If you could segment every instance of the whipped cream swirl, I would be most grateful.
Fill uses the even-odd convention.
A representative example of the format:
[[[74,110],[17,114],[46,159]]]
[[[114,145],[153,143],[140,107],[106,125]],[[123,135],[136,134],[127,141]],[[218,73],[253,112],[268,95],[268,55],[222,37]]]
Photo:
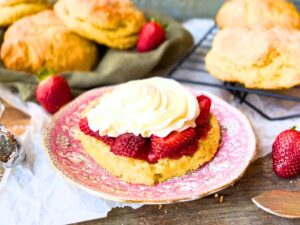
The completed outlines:
[[[182,131],[190,127],[196,127],[195,120],[200,112],[198,103],[196,97],[189,91],[176,81],[164,78],[156,77],[142,80],[132,81],[118,86],[110,92],[103,94],[100,99],[99,104],[88,112],[87,117],[90,129],[102,135],[106,135],[112,137],[116,137],[125,133],[131,133],[145,137],[150,137],[152,134],[163,138],[173,131]]]

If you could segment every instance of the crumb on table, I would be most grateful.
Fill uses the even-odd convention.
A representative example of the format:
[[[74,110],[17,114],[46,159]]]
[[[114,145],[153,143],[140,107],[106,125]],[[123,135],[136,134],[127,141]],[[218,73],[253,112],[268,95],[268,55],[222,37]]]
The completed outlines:
[[[222,195],[219,200],[220,203],[223,203],[224,201],[224,196]]]

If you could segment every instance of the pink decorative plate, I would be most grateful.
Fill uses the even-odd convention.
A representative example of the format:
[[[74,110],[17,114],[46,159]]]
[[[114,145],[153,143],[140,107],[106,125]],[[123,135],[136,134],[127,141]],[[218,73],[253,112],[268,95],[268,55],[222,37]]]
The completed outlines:
[[[155,186],[150,186],[131,184],[124,182],[110,174],[102,168],[84,152],[80,142],[77,137],[79,130],[78,125],[81,113],[90,101],[100,96],[108,88],[100,88],[88,92],[79,97],[56,114],[44,132],[44,142],[45,148],[54,166],[65,178],[81,188],[97,196],[112,200],[127,202],[141,202],[145,204],[156,204],[170,203],[180,201],[185,201],[197,199],[225,188],[237,181],[243,174],[255,155],[256,143],[255,136],[249,122],[243,114],[222,100],[210,94],[206,93],[212,100],[212,111],[217,117],[222,128],[222,140],[218,152],[212,161],[203,166],[198,170],[180,177],[166,181]],[[195,91],[198,94],[203,93]]]

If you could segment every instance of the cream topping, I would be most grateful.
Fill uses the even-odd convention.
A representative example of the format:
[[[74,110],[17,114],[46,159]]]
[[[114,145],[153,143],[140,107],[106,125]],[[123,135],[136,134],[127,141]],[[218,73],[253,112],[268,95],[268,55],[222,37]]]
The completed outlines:
[[[111,91],[102,95],[100,99],[99,104],[88,112],[87,117],[90,129],[102,135],[107,135],[111,137],[116,137],[125,133],[131,133],[145,137],[150,137],[152,134],[163,138],[173,131],[182,131],[190,127],[196,127],[195,120],[200,112],[199,106],[196,97],[189,91],[176,81],[164,78],[155,77],[147,79],[128,82],[118,86]]]

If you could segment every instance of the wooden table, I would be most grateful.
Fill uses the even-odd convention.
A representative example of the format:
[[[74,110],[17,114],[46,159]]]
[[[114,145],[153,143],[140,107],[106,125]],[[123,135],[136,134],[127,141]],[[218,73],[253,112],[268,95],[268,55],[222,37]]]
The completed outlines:
[[[269,155],[254,162],[249,168],[245,176],[237,183],[232,187],[218,193],[218,197],[213,195],[196,201],[160,206],[144,206],[136,210],[129,208],[117,209],[113,209],[106,218],[80,223],[82,225],[94,225],[98,224],[109,225],[136,225],[162,225],[169,224],[173,225],[180,224],[196,225],[200,224],[215,225],[238,225],[242,224],[273,225],[292,225],[300,224],[300,220],[290,220],[277,217],[269,214],[259,209],[252,203],[251,198],[265,191],[275,189],[279,189],[300,190],[300,178],[292,180],[284,180],[279,178],[273,173],[271,165],[271,157]],[[0,122],[5,123],[13,120],[15,124],[20,123],[25,124],[29,121],[28,117],[12,108],[6,107],[10,111],[5,114],[10,115],[6,121],[2,118]],[[0,167],[0,178],[3,171]]]
[[[294,220],[281,218],[267,213],[259,209],[252,203],[251,198],[267,190],[277,189],[300,190],[300,178],[292,180],[284,180],[277,177],[272,171],[271,156],[269,156],[259,159],[251,165],[242,179],[232,187],[218,193],[218,198],[213,195],[196,201],[160,206],[144,206],[136,210],[130,208],[114,209],[110,212],[106,218],[80,223],[77,225],[94,225],[98,224],[109,225],[151,225],[163,225],[167,224],[174,225],[224,225],[294,225],[300,225],[300,220]],[[220,201],[223,195],[223,202]]]

